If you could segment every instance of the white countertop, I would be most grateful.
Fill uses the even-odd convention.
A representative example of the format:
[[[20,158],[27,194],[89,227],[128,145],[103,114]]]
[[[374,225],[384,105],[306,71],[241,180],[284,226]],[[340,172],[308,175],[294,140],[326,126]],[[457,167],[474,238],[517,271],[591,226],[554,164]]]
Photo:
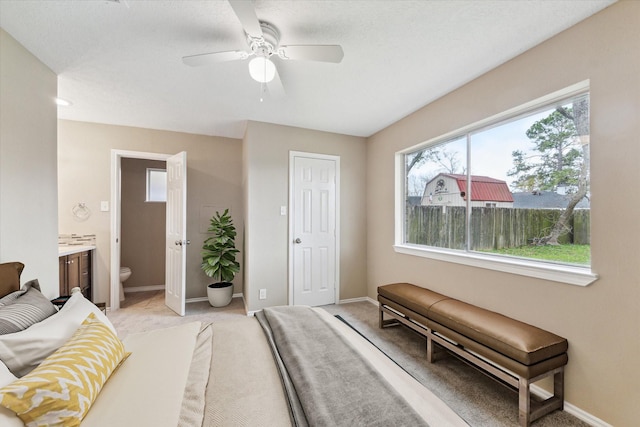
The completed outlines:
[[[59,245],[59,256],[64,256],[72,254],[86,251],[95,250],[97,246],[89,245]]]

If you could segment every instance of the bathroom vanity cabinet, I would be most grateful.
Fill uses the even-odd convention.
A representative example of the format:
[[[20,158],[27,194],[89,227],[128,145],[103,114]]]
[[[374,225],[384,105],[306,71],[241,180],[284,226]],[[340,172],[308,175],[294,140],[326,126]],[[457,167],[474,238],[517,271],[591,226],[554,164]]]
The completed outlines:
[[[59,257],[59,295],[64,296],[71,295],[71,289],[75,287],[79,287],[84,295],[88,300],[92,301],[92,250],[86,250],[78,249],[77,253],[71,250],[65,252],[72,252]]]

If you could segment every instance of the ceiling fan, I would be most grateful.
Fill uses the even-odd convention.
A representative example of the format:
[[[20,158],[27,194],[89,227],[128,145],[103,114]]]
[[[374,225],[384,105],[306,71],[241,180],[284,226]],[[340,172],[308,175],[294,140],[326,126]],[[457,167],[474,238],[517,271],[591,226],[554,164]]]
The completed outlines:
[[[238,50],[208,53],[186,56],[182,58],[184,64],[191,66],[201,66],[236,60],[244,60],[253,57],[249,62],[249,73],[253,79],[263,84],[270,83],[270,90],[283,90],[275,64],[270,60],[274,55],[283,60],[301,60],[340,63],[344,55],[341,45],[295,45],[279,46],[279,33],[276,27],[266,22],[260,21],[257,17],[253,2],[245,0],[228,0],[234,12],[242,25],[247,38],[248,50]]]

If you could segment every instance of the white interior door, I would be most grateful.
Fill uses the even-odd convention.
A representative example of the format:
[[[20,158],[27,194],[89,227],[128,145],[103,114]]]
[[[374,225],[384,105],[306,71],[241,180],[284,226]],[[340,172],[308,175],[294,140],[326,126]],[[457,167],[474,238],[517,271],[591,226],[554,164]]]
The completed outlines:
[[[292,247],[292,272],[293,304],[315,306],[335,303],[338,277],[337,270],[338,251],[337,246],[337,179],[338,161],[327,156],[315,157],[294,156],[292,160],[292,191],[291,195],[292,213],[291,243]]]
[[[165,304],[174,311],[181,316],[185,316],[185,285],[186,246],[189,242],[186,238],[186,217],[187,159],[186,152],[181,152],[167,159],[166,165],[167,169],[167,192],[166,215],[166,265]]]

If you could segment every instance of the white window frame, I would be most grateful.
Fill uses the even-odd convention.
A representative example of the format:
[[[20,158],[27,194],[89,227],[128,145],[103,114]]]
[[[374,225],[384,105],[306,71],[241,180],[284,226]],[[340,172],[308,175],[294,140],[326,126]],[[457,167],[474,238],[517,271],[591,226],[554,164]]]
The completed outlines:
[[[412,244],[404,242],[405,204],[405,154],[461,136],[526,114],[558,101],[589,92],[589,80],[585,80],[574,85],[456,130],[400,151],[395,153],[395,235],[394,250],[399,253],[493,270],[580,286],[587,286],[597,280],[598,276],[592,270],[590,266],[576,266],[503,256],[499,255],[465,251]]]
[[[166,203],[166,184],[165,187],[165,200],[155,200],[151,199],[151,172],[164,172],[166,177],[166,169],[160,168],[146,168],[146,189],[145,202],[152,203]]]

